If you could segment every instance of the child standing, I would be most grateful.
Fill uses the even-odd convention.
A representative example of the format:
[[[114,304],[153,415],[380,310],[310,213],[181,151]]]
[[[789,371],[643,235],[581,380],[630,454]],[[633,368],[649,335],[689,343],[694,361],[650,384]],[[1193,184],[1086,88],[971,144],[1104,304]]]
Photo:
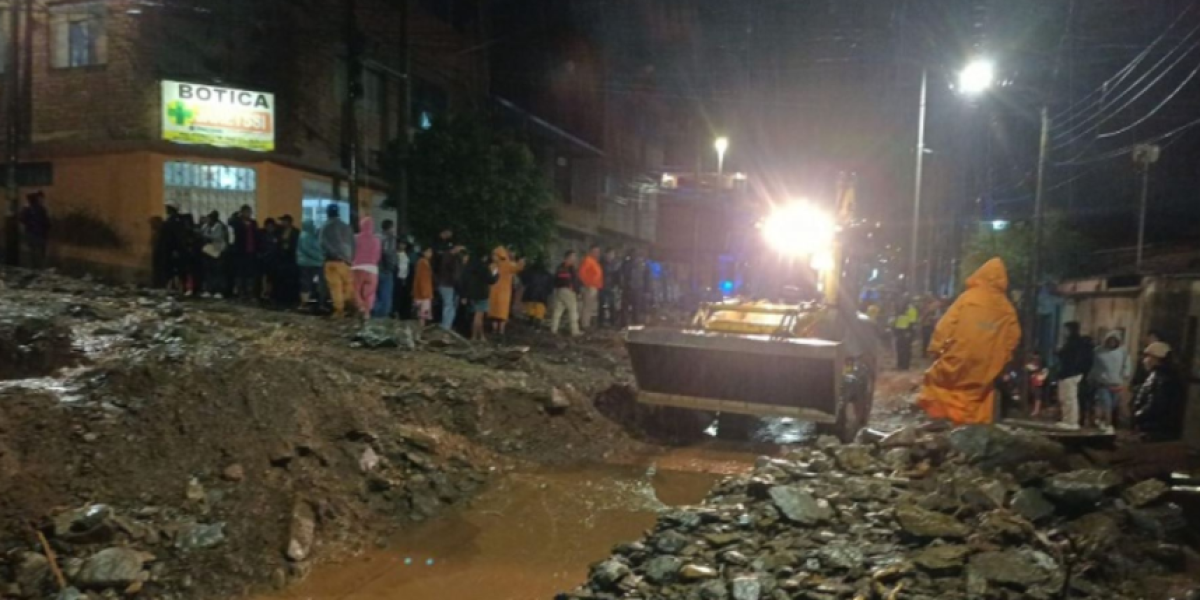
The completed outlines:
[[[414,310],[421,327],[424,328],[427,322],[432,319],[433,279],[432,263],[433,250],[430,246],[422,250],[421,257],[418,261],[413,277],[412,294]]]

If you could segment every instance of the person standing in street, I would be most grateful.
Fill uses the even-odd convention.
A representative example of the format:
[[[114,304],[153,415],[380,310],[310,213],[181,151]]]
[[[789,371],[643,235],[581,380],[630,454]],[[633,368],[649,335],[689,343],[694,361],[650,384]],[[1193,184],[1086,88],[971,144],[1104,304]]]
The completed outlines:
[[[382,254],[382,245],[380,239],[374,232],[374,223],[372,217],[361,217],[360,222],[360,229],[355,239],[355,250],[352,268],[353,286],[356,304],[364,321],[369,320],[373,313],[373,309],[376,298],[380,271],[379,267]]]
[[[910,298],[905,297],[901,299],[900,308],[893,324],[893,330],[898,370],[905,371],[910,369],[911,365],[914,330],[919,324],[919,316],[917,308]]]
[[[624,315],[623,324],[627,326],[638,325],[644,325],[647,317],[651,281],[650,266],[642,250],[635,250],[626,259],[623,268],[623,293],[625,297],[623,303]]]
[[[489,299],[489,315],[493,323],[493,332],[503,336],[506,332],[506,326],[511,314],[515,276],[525,268],[524,260],[514,262],[508,250],[505,246],[499,246],[492,251],[492,262],[497,272],[497,277],[490,290]]]
[[[202,298],[210,298],[221,299],[226,285],[224,256],[228,246],[228,230],[217,211],[212,211],[207,217],[200,230],[204,245],[201,248],[204,274]]]
[[[469,338],[473,341],[485,341],[486,318],[489,311],[489,298],[499,276],[498,268],[485,253],[480,253],[469,259],[462,277],[462,294],[472,313],[471,334]]]
[[[555,272],[554,282],[553,311],[551,322],[551,334],[557,334],[564,311],[569,321],[569,328],[572,338],[581,335],[580,329],[577,291],[579,286],[578,276],[576,270],[577,253],[573,250],[565,252],[564,258]]]
[[[1076,322],[1067,322],[1064,326],[1067,332],[1067,336],[1063,346],[1058,350],[1058,400],[1061,411],[1061,419],[1059,425],[1062,429],[1076,430],[1080,429],[1080,415],[1079,411],[1080,399],[1079,390],[1083,377],[1091,371],[1093,364],[1093,349],[1091,343],[1080,335],[1080,324]]]
[[[615,249],[609,248],[605,254],[602,264],[604,279],[604,283],[600,293],[598,325],[614,328],[617,322],[618,304],[620,293],[620,276],[622,263]]]
[[[28,263],[31,269],[39,270],[45,267],[49,236],[51,228],[51,220],[45,204],[45,195],[41,190],[26,195],[27,206],[20,211],[19,220],[24,229],[24,237],[26,249],[29,256]]]
[[[324,274],[333,306],[332,317],[337,318],[344,318],[347,300],[352,303],[354,286],[350,268],[352,259],[355,253],[355,243],[353,231],[349,225],[340,219],[338,204],[330,204],[327,208],[327,221],[320,233],[321,248],[324,255]]]
[[[253,211],[249,205],[243,205],[239,211],[232,216],[230,225],[232,229],[233,245],[231,252],[233,282],[234,286],[233,292],[236,297],[243,301],[250,302],[254,301],[255,281],[258,276],[258,227],[253,217]]]
[[[423,250],[414,270],[412,288],[412,296],[413,308],[422,330],[432,319],[432,306],[434,291],[433,270],[432,265],[433,251],[432,247],[428,247]]]
[[[1008,280],[1007,271],[1002,260],[994,257],[967,279],[967,289],[952,305],[937,326],[927,351],[935,360],[926,372],[917,403],[932,419],[946,419],[956,424],[986,424],[995,421],[996,380],[1009,362],[1021,336],[1017,313],[1007,298]]]
[[[438,293],[442,303],[441,327],[447,331],[452,331],[457,314],[457,301],[456,289],[459,284],[463,265],[461,259],[462,247],[455,246],[438,253],[437,278]],[[443,240],[448,241],[445,235],[443,231]]]
[[[1119,403],[1119,399],[1125,390],[1126,384],[1132,374],[1132,367],[1128,353],[1123,346],[1120,332],[1113,330],[1106,335],[1103,345],[1096,349],[1089,379],[1094,390],[1094,412],[1095,426],[1106,433],[1113,433],[1113,415]]]
[[[398,265],[397,251],[398,241],[392,220],[384,220],[381,226],[381,233],[379,237],[381,244],[381,253],[379,265],[378,286],[372,316],[376,318],[387,318],[391,317],[393,310],[394,289],[396,284]]]
[[[1143,435],[1145,441],[1165,441],[1179,439],[1182,433],[1185,413],[1185,387],[1170,360],[1171,349],[1168,344],[1160,341],[1151,343],[1143,352],[1143,362],[1149,374],[1146,380],[1138,389],[1133,402],[1135,429]]]
[[[285,214],[280,218],[278,226],[278,262],[276,268],[275,280],[272,299],[276,306],[287,308],[296,305],[298,294],[298,245],[300,231],[295,227],[292,215]]]
[[[592,329],[596,324],[592,321],[598,317],[599,301],[599,292],[604,286],[604,271],[599,261],[600,257],[600,246],[592,246],[584,257],[578,271],[578,275],[581,288],[582,307],[580,316],[581,320],[580,328],[585,330]]]
[[[415,264],[413,244],[404,241],[396,254],[397,260],[396,278],[394,294],[393,313],[399,320],[406,320],[411,318],[412,274]]]
[[[303,220],[297,250],[297,264],[299,272],[299,284],[300,310],[307,308],[310,300],[315,295],[318,300],[318,305],[323,308],[326,300],[321,272],[325,262],[318,230],[315,221]]]

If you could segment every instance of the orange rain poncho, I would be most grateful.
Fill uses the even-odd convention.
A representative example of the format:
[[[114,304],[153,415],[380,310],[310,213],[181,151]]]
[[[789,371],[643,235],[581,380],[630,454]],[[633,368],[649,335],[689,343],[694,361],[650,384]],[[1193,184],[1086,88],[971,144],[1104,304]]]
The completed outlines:
[[[928,351],[938,357],[926,373],[918,402],[931,418],[944,418],[959,424],[992,423],[995,398],[995,380],[1009,361],[1021,335],[1017,314],[1007,297],[1008,278],[1004,262],[994,257],[977,270],[967,281],[967,290],[957,299],[937,325]]]

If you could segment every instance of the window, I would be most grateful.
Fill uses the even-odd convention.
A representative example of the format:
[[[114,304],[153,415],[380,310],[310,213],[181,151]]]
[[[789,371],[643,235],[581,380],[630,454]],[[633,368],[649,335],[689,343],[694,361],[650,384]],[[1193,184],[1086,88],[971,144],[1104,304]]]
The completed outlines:
[[[73,68],[102,65],[107,63],[107,37],[105,25],[105,6],[103,2],[89,2],[54,6],[50,8],[50,14],[52,66],[56,68]]]
[[[244,204],[256,211],[257,174],[254,168],[214,164],[205,164],[182,161],[169,161],[164,164],[164,203],[180,208],[180,212],[198,217],[217,211],[224,218],[239,210]]]
[[[305,179],[303,183],[303,192],[301,221],[313,221],[319,229],[327,220],[327,207],[331,204],[336,204],[339,208],[339,215],[343,221],[349,222],[350,205],[347,201],[334,199],[333,186],[331,182]],[[348,197],[348,186],[343,183],[341,198]]]

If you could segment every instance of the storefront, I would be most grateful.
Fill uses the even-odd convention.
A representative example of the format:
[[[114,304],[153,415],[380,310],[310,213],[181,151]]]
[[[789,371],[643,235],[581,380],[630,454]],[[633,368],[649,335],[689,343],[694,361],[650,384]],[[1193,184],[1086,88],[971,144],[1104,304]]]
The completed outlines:
[[[70,156],[40,155],[36,159],[53,165],[49,184],[36,188],[45,192],[54,225],[50,247],[51,263],[69,272],[86,272],[122,280],[144,282],[150,281],[155,234],[169,204],[198,221],[215,210],[224,220],[243,206],[249,206],[258,220],[290,214],[299,221],[311,219],[323,224],[328,204],[338,204],[346,216],[350,215],[347,185],[336,193],[331,176],[281,162],[269,153],[275,149],[274,96],[264,93],[164,81],[162,92],[162,138],[171,144],[150,143],[157,151],[132,151]],[[383,200],[382,193],[362,188],[359,195],[359,210],[368,215]]]

